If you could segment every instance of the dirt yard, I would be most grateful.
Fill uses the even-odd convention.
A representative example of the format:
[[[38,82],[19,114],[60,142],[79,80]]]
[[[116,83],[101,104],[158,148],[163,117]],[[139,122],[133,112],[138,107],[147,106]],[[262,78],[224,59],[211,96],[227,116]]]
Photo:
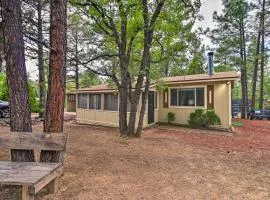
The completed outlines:
[[[219,132],[196,130],[185,128],[164,129],[164,127],[157,127],[145,130],[143,136],[139,139],[124,140],[118,137],[116,129],[78,125],[72,122],[65,123],[65,129],[70,135],[65,165],[65,174],[60,180],[60,190],[54,195],[44,193],[38,194],[37,199],[72,200],[107,199],[156,199],[160,200],[171,199],[270,199],[270,121],[242,121],[245,126],[236,128],[236,132],[231,137],[221,136]],[[8,159],[8,152],[0,152],[0,160]],[[34,129],[39,130],[42,125],[35,125]],[[4,126],[0,131],[7,130]]]

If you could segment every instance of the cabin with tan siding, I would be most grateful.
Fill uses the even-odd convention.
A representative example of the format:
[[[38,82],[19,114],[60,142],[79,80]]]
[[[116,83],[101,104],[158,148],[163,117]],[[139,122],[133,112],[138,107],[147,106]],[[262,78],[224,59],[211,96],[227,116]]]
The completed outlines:
[[[162,81],[166,87],[163,91],[159,91],[156,84],[151,84],[144,120],[144,127],[152,125],[156,123],[166,123],[168,111],[175,113],[175,119],[174,123],[186,125],[188,122],[190,113],[199,108],[207,110],[214,110],[221,120],[221,125],[219,127],[229,129],[231,126],[231,121],[232,117],[231,112],[231,97],[232,89],[236,80],[239,79],[239,75],[235,72],[220,72],[212,74],[203,74],[180,76],[162,78]],[[117,89],[105,84],[88,88],[80,89],[75,92],[76,96],[76,119],[78,123],[100,125],[105,126],[118,127],[119,119],[119,103],[119,97]],[[141,106],[141,99],[138,107],[139,109]]]

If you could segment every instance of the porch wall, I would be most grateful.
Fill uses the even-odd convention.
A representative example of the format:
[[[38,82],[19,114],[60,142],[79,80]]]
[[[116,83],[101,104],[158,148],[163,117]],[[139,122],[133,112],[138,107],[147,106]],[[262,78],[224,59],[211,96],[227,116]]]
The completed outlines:
[[[76,120],[78,123],[89,124],[106,126],[113,127],[118,127],[119,125],[119,112],[117,111],[115,111],[99,110],[85,109],[77,108],[76,112],[77,112],[76,116]],[[147,107],[146,106],[146,111],[145,113],[143,127],[147,127],[148,125]],[[138,113],[136,119],[136,127],[139,119],[139,113],[141,105],[141,101],[138,107]],[[158,118],[156,118],[158,113],[159,112],[155,111],[155,123],[156,123]],[[127,121],[129,118],[129,111],[127,115]]]
[[[69,112],[76,112],[76,102],[71,102],[67,101],[66,107],[66,111]]]

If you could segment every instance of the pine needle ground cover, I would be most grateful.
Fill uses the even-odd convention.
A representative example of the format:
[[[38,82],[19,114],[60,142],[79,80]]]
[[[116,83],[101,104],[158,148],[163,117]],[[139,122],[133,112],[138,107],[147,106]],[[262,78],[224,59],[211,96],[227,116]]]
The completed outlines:
[[[64,176],[60,178],[59,191],[55,194],[48,194],[44,191],[36,196],[37,199],[48,200],[58,200],[71,199],[76,200],[99,199],[194,199],[269,199],[269,192],[270,184],[269,180],[270,168],[270,136],[269,131],[270,121],[241,121],[245,126],[237,126],[235,129],[236,135],[231,137],[214,134],[203,134],[197,129],[180,128],[176,130],[162,130],[157,127],[145,130],[141,138],[124,140],[116,136],[117,129],[80,125],[70,122],[65,122],[65,130],[69,132],[69,140],[67,151]],[[0,160],[8,159],[9,151],[0,151]],[[42,123],[33,126],[34,131],[42,130]],[[8,129],[8,127],[1,127],[0,132]]]

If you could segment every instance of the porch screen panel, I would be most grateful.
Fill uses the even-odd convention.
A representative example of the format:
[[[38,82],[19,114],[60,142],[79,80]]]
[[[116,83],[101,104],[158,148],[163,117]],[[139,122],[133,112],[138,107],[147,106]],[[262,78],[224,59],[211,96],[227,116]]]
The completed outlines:
[[[70,102],[75,102],[76,100],[76,95],[74,94],[68,94],[67,97],[67,101]]]
[[[86,94],[79,94],[78,97],[78,108],[87,109],[87,101],[88,95]]]
[[[90,94],[89,97],[90,97],[89,100],[89,109],[91,109],[100,110],[101,108],[101,95],[99,94]]]
[[[193,88],[182,88],[184,89],[179,89],[178,94],[178,105],[181,106],[195,106],[195,89]]]
[[[118,95],[114,94],[104,94],[104,110],[114,111],[118,111]]]

